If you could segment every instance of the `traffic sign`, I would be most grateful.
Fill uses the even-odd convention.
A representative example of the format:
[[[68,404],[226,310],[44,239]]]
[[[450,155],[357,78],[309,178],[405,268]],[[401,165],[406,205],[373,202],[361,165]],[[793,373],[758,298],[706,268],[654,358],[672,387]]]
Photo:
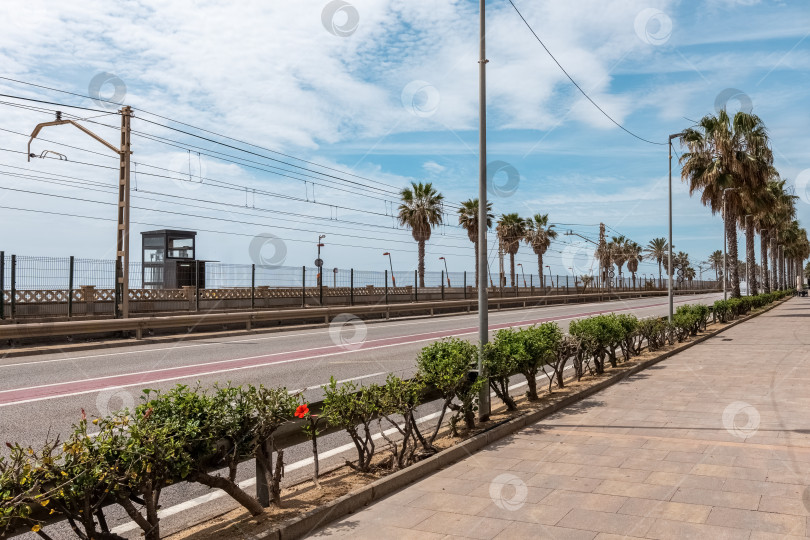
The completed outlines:
[[[323,260],[319,258],[317,258],[314,263],[316,267],[321,268],[323,265]]]

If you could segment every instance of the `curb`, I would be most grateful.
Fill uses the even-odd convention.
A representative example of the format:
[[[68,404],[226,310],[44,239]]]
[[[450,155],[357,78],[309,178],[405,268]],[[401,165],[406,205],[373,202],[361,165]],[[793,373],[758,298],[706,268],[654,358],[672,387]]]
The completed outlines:
[[[546,407],[500,423],[456,445],[415,464],[373,482],[328,503],[287,521],[273,528],[254,536],[254,540],[290,540],[302,538],[312,533],[321,526],[353,512],[469,455],[480,449],[594,394],[662,361],[716,336],[737,325],[746,322],[787,302],[792,297],[788,297],[757,312],[731,322],[724,327],[698,337],[676,349],[666,352],[624,371],[610,376],[601,382]]]

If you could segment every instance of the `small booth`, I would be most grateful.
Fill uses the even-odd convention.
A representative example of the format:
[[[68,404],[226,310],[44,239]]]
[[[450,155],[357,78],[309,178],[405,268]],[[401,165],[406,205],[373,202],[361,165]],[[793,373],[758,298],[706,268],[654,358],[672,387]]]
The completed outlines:
[[[200,280],[199,287],[205,288],[205,272],[204,261],[196,261],[196,231],[168,230],[142,231],[142,289],[179,289],[185,286],[196,286],[198,275]]]

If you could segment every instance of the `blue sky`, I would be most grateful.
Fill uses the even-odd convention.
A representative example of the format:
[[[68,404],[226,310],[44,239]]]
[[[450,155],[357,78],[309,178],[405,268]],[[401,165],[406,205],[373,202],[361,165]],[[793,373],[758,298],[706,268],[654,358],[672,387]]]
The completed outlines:
[[[285,265],[311,264],[318,232],[326,233],[325,265],[384,270],[383,250],[392,252],[397,270],[416,267],[416,246],[390,216],[396,190],[411,181],[431,181],[447,197],[449,226],[436,229],[427,249],[428,270],[439,270],[444,255],[454,271],[473,268],[472,246],[456,225],[452,205],[477,194],[477,2],[428,0],[327,2],[323,1],[233,3],[216,0],[76,2],[6,0],[0,8],[0,76],[87,95],[93,77],[107,72],[124,83],[123,103],[343,171],[334,171],[253,148],[259,153],[358,183],[341,182],[321,175],[315,186],[205,155],[213,151],[239,153],[159,126],[150,121],[208,135],[139,111],[133,121],[137,189],[133,196],[133,232],[162,227],[197,229],[201,258],[245,264],[257,259],[249,246],[256,235],[272,234],[284,239]],[[718,94],[737,94],[726,105],[732,111],[750,102],[770,130],[778,170],[798,189],[800,221],[810,217],[808,133],[810,122],[810,6],[801,1],[521,1],[515,2],[561,64],[601,107],[630,131],[658,143],[714,110]],[[505,1],[488,1],[488,160],[508,163],[521,175],[516,191],[492,197],[496,213],[547,214],[559,226],[596,239],[600,222],[642,244],[666,233],[667,147],[642,142],[617,128],[578,93]],[[54,212],[46,215],[0,207],[0,249],[20,254],[95,257],[111,257],[114,223],[59,214],[114,218],[114,191],[115,172],[75,162],[116,165],[104,148],[64,125],[42,135],[33,150],[57,150],[70,161],[24,160],[24,154],[0,153],[0,206]],[[697,262],[722,245],[721,220],[688,195],[675,166],[675,246]],[[545,257],[553,273],[588,272],[590,248],[562,236]],[[0,92],[99,109],[93,101],[0,79]],[[26,134],[53,114],[1,105],[0,128]],[[25,151],[26,137],[0,130],[0,148]],[[59,174],[94,182],[93,186],[42,181],[42,174]],[[533,252],[522,246],[517,258],[529,270],[537,267]],[[115,128],[86,123],[114,142]],[[172,138],[177,146],[163,144],[140,134]],[[102,97],[114,95],[110,82],[100,88]],[[108,124],[119,122],[115,115],[93,119]],[[133,260],[139,260],[138,236],[133,238]],[[8,175],[13,172],[40,176],[39,180]],[[258,156],[240,155],[267,165],[274,164]],[[658,272],[654,265],[643,264],[640,272]],[[93,113],[64,109],[84,119]],[[504,173],[495,176],[496,186],[507,182]],[[260,194],[263,190],[304,201]]]

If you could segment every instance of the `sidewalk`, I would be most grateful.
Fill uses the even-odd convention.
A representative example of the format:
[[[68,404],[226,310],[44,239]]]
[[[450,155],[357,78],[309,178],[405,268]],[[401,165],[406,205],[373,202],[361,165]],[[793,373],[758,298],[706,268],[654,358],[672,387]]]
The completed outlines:
[[[316,537],[341,536],[354,538],[506,538],[599,539],[628,538],[763,539],[810,536],[810,337],[810,300],[798,298],[679,354],[471,456],[315,533]]]

